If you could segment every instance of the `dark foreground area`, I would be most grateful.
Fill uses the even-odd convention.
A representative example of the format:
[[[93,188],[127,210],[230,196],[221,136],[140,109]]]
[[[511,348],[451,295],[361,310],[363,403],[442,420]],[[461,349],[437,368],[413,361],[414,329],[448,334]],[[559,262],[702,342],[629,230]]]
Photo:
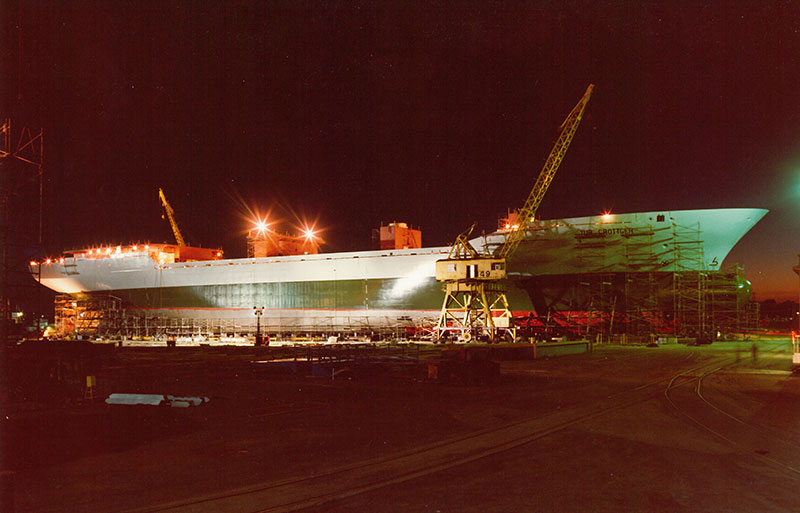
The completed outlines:
[[[94,398],[45,387],[26,387],[27,400],[6,401],[2,422],[2,467],[12,473],[15,511],[515,511],[800,511],[800,378],[790,376],[790,343],[785,340],[759,341],[754,355],[751,342],[729,342],[697,347],[670,345],[653,348],[596,345],[591,353],[536,360],[501,360],[476,370],[481,379],[444,378],[429,369],[442,350],[432,347],[393,349],[392,356],[329,372],[292,368],[291,363],[262,366],[253,361],[292,360],[292,355],[241,348],[185,350],[109,348],[81,361],[73,372],[95,371]],[[165,406],[108,406],[102,400],[113,392],[209,397],[205,404],[182,409]]]

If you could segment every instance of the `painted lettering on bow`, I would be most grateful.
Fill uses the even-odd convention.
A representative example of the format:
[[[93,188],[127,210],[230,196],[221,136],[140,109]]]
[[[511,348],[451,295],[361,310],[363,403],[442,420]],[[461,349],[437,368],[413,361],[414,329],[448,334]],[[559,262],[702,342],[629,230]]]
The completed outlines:
[[[596,230],[590,229],[578,229],[575,234],[575,237],[579,239],[588,238],[600,238],[613,235],[626,236],[630,236],[634,234],[633,228],[627,227],[611,227],[607,228],[600,228]]]

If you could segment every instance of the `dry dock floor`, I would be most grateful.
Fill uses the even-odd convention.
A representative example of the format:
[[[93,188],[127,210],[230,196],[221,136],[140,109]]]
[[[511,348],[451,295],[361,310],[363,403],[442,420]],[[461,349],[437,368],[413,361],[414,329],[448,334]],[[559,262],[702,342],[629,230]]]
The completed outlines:
[[[122,348],[97,376],[101,391],[210,396],[208,404],[193,408],[111,407],[99,403],[32,411],[20,409],[4,413],[3,467],[15,469],[14,500],[17,512],[239,512],[284,511],[344,512],[361,511],[402,512],[491,511],[800,512],[800,377],[791,376],[790,342],[781,339],[758,341],[757,359],[751,354],[751,342],[723,342],[697,347],[668,345],[655,348],[596,346],[591,354],[500,363],[501,379],[481,386],[429,382],[412,373],[378,373],[346,379],[252,373],[253,352],[189,352]]]

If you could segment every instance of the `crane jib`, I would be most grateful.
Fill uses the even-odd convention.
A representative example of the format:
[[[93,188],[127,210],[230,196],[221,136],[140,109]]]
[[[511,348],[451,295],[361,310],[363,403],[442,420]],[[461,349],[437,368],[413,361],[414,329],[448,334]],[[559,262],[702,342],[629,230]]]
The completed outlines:
[[[523,238],[527,229],[533,221],[537,210],[547,191],[580,123],[583,113],[592,93],[594,85],[590,83],[584,95],[572,110],[561,126],[562,130],[541,171],[527,200],[518,215],[519,224],[517,229],[509,234],[504,245],[500,247],[497,256],[507,258],[513,253]]]

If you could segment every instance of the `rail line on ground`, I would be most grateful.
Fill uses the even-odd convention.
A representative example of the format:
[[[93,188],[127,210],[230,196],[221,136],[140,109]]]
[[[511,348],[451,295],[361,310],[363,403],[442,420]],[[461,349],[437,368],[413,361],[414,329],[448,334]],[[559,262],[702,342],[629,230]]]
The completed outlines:
[[[800,445],[788,440],[774,436],[774,431],[762,426],[758,426],[748,422],[712,403],[702,395],[702,384],[704,378],[723,369],[741,363],[737,360],[731,364],[707,371],[695,376],[691,376],[689,381],[676,386],[677,381],[691,371],[684,372],[673,377],[664,390],[664,395],[667,401],[673,409],[681,414],[695,425],[703,430],[708,432],[733,446],[752,454],[786,471],[794,478],[800,477],[800,467],[783,462],[759,450],[751,450],[751,444],[743,440],[745,433],[732,436],[728,436],[698,418],[698,415],[691,415],[686,408],[681,408],[678,404],[670,395],[670,391],[677,387],[697,380],[693,393],[706,406],[716,413],[720,414],[742,426],[757,434],[770,433],[770,441],[786,447],[790,447],[796,450],[800,449]],[[774,348],[768,352],[773,353],[778,351]]]
[[[322,473],[244,487],[235,490],[132,510],[129,513],[232,511],[255,513],[295,511],[321,505],[439,472],[513,449],[593,418],[643,402],[658,396],[665,384],[670,388],[680,376],[690,373],[697,373],[733,363],[731,358],[715,357],[703,363],[681,371],[671,377],[660,378],[636,387],[615,393],[596,401],[584,402],[562,410],[485,429],[401,452],[371,461],[362,461],[332,469]]]

